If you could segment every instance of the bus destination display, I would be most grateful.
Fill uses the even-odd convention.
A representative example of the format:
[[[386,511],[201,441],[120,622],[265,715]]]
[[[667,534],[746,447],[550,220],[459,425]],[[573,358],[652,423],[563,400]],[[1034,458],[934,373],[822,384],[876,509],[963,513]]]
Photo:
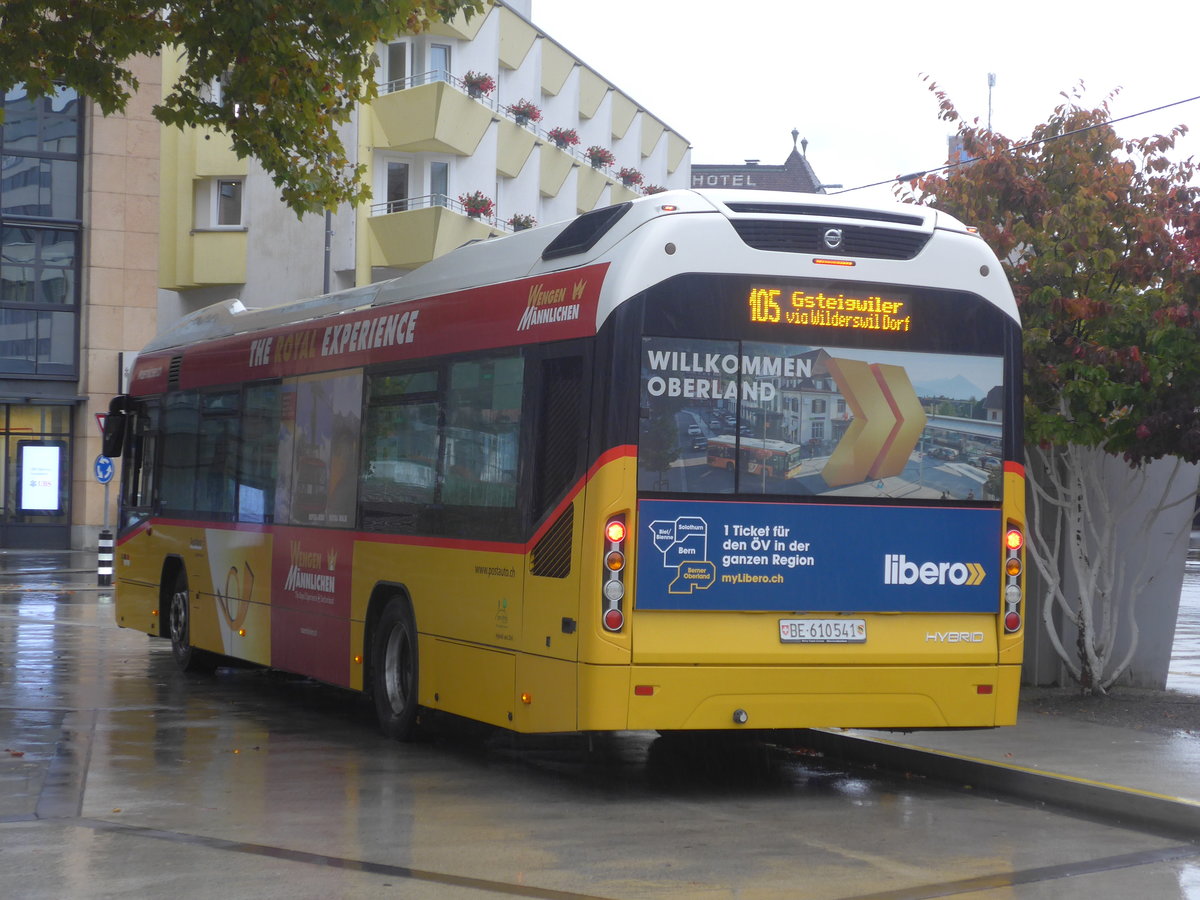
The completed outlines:
[[[909,332],[912,327],[912,314],[907,311],[908,301],[884,298],[877,295],[851,296],[841,293],[828,295],[822,291],[792,290],[785,300],[784,289],[754,286],[749,292],[748,303],[749,320],[754,323],[775,324],[782,322],[789,325],[828,328],[846,328],[888,332]]]

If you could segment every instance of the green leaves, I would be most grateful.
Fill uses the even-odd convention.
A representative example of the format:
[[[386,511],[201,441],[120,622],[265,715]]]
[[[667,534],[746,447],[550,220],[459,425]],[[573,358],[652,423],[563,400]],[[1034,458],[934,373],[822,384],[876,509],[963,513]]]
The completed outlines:
[[[961,119],[948,97],[931,83],[939,102],[939,118],[955,122],[969,163],[920,180],[913,191],[898,190],[902,198],[945,209],[979,230],[1001,259],[1012,282],[1024,323],[1026,436],[1032,444],[1083,445],[1123,455],[1133,465],[1168,454],[1200,461],[1200,277],[1196,273],[1200,247],[1200,214],[1193,162],[1173,162],[1168,155],[1183,126],[1164,136],[1122,141],[1109,124],[1109,98],[1093,109],[1077,105],[1083,89],[1077,86],[1028,141],[1016,142]]]
[[[106,114],[122,110],[138,84],[127,65],[132,56],[177,53],[187,59],[184,74],[167,92],[153,113],[162,123],[182,127],[210,127],[227,135],[239,157],[256,157],[280,189],[283,200],[300,215],[369,199],[369,190],[361,180],[365,167],[354,163],[339,134],[356,105],[374,98],[374,43],[427,25],[430,18],[450,19],[460,12],[470,15],[483,13],[482,0],[370,0],[336,0],[307,4],[271,0],[231,3],[218,0],[184,0],[163,5],[135,0],[8,0],[0,10],[0,89],[24,83],[31,96],[52,94],[56,82],[68,85],[95,101]],[[213,84],[222,81],[219,103],[213,96]]]

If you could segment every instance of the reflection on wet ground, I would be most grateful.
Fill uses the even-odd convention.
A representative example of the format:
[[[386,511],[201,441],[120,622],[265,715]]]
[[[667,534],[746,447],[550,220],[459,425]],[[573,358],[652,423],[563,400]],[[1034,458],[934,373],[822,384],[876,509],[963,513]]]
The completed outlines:
[[[407,899],[488,897],[594,898],[947,896],[1027,879],[1058,897],[1100,895],[1053,890],[1084,863],[1116,883],[1132,870],[1146,896],[1174,896],[1182,880],[1173,842],[1101,822],[1066,818],[1036,806],[995,802],[972,792],[837,763],[804,749],[803,735],[778,733],[762,741],[707,735],[618,734],[521,736],[444,717],[433,719],[422,742],[401,746],[380,737],[365,699],[295,676],[254,668],[221,668],[215,676],[187,677],[176,671],[168,642],[114,627],[111,593],[47,587],[82,576],[49,567],[0,585],[0,871],[4,880],[19,879],[28,897],[144,896],[298,898],[403,896]]]
[[[1200,559],[1190,557],[1187,561],[1182,588],[1166,688],[1183,692],[1200,694]]]

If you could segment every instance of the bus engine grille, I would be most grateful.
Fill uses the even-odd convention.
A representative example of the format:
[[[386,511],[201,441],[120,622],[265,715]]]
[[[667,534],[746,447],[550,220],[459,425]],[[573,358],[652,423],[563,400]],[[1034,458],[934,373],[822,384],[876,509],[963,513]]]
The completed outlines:
[[[731,221],[735,230],[747,245],[759,250],[901,260],[912,259],[921,251],[931,236],[926,233],[878,227],[844,224],[832,225],[828,223],[743,219]],[[831,249],[825,241],[825,235],[832,228],[840,229],[842,237],[840,245]]]

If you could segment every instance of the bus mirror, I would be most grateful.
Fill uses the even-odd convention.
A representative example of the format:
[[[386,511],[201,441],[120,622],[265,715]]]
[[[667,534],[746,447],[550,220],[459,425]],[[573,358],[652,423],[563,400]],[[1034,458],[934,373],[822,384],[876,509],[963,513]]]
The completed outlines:
[[[128,417],[129,399],[126,395],[116,397],[110,402],[109,411],[105,419],[102,442],[102,455],[112,458],[119,458],[122,453]]]
[[[123,413],[111,413],[106,417],[102,444],[102,455],[112,458],[120,458],[122,451],[127,416]]]

